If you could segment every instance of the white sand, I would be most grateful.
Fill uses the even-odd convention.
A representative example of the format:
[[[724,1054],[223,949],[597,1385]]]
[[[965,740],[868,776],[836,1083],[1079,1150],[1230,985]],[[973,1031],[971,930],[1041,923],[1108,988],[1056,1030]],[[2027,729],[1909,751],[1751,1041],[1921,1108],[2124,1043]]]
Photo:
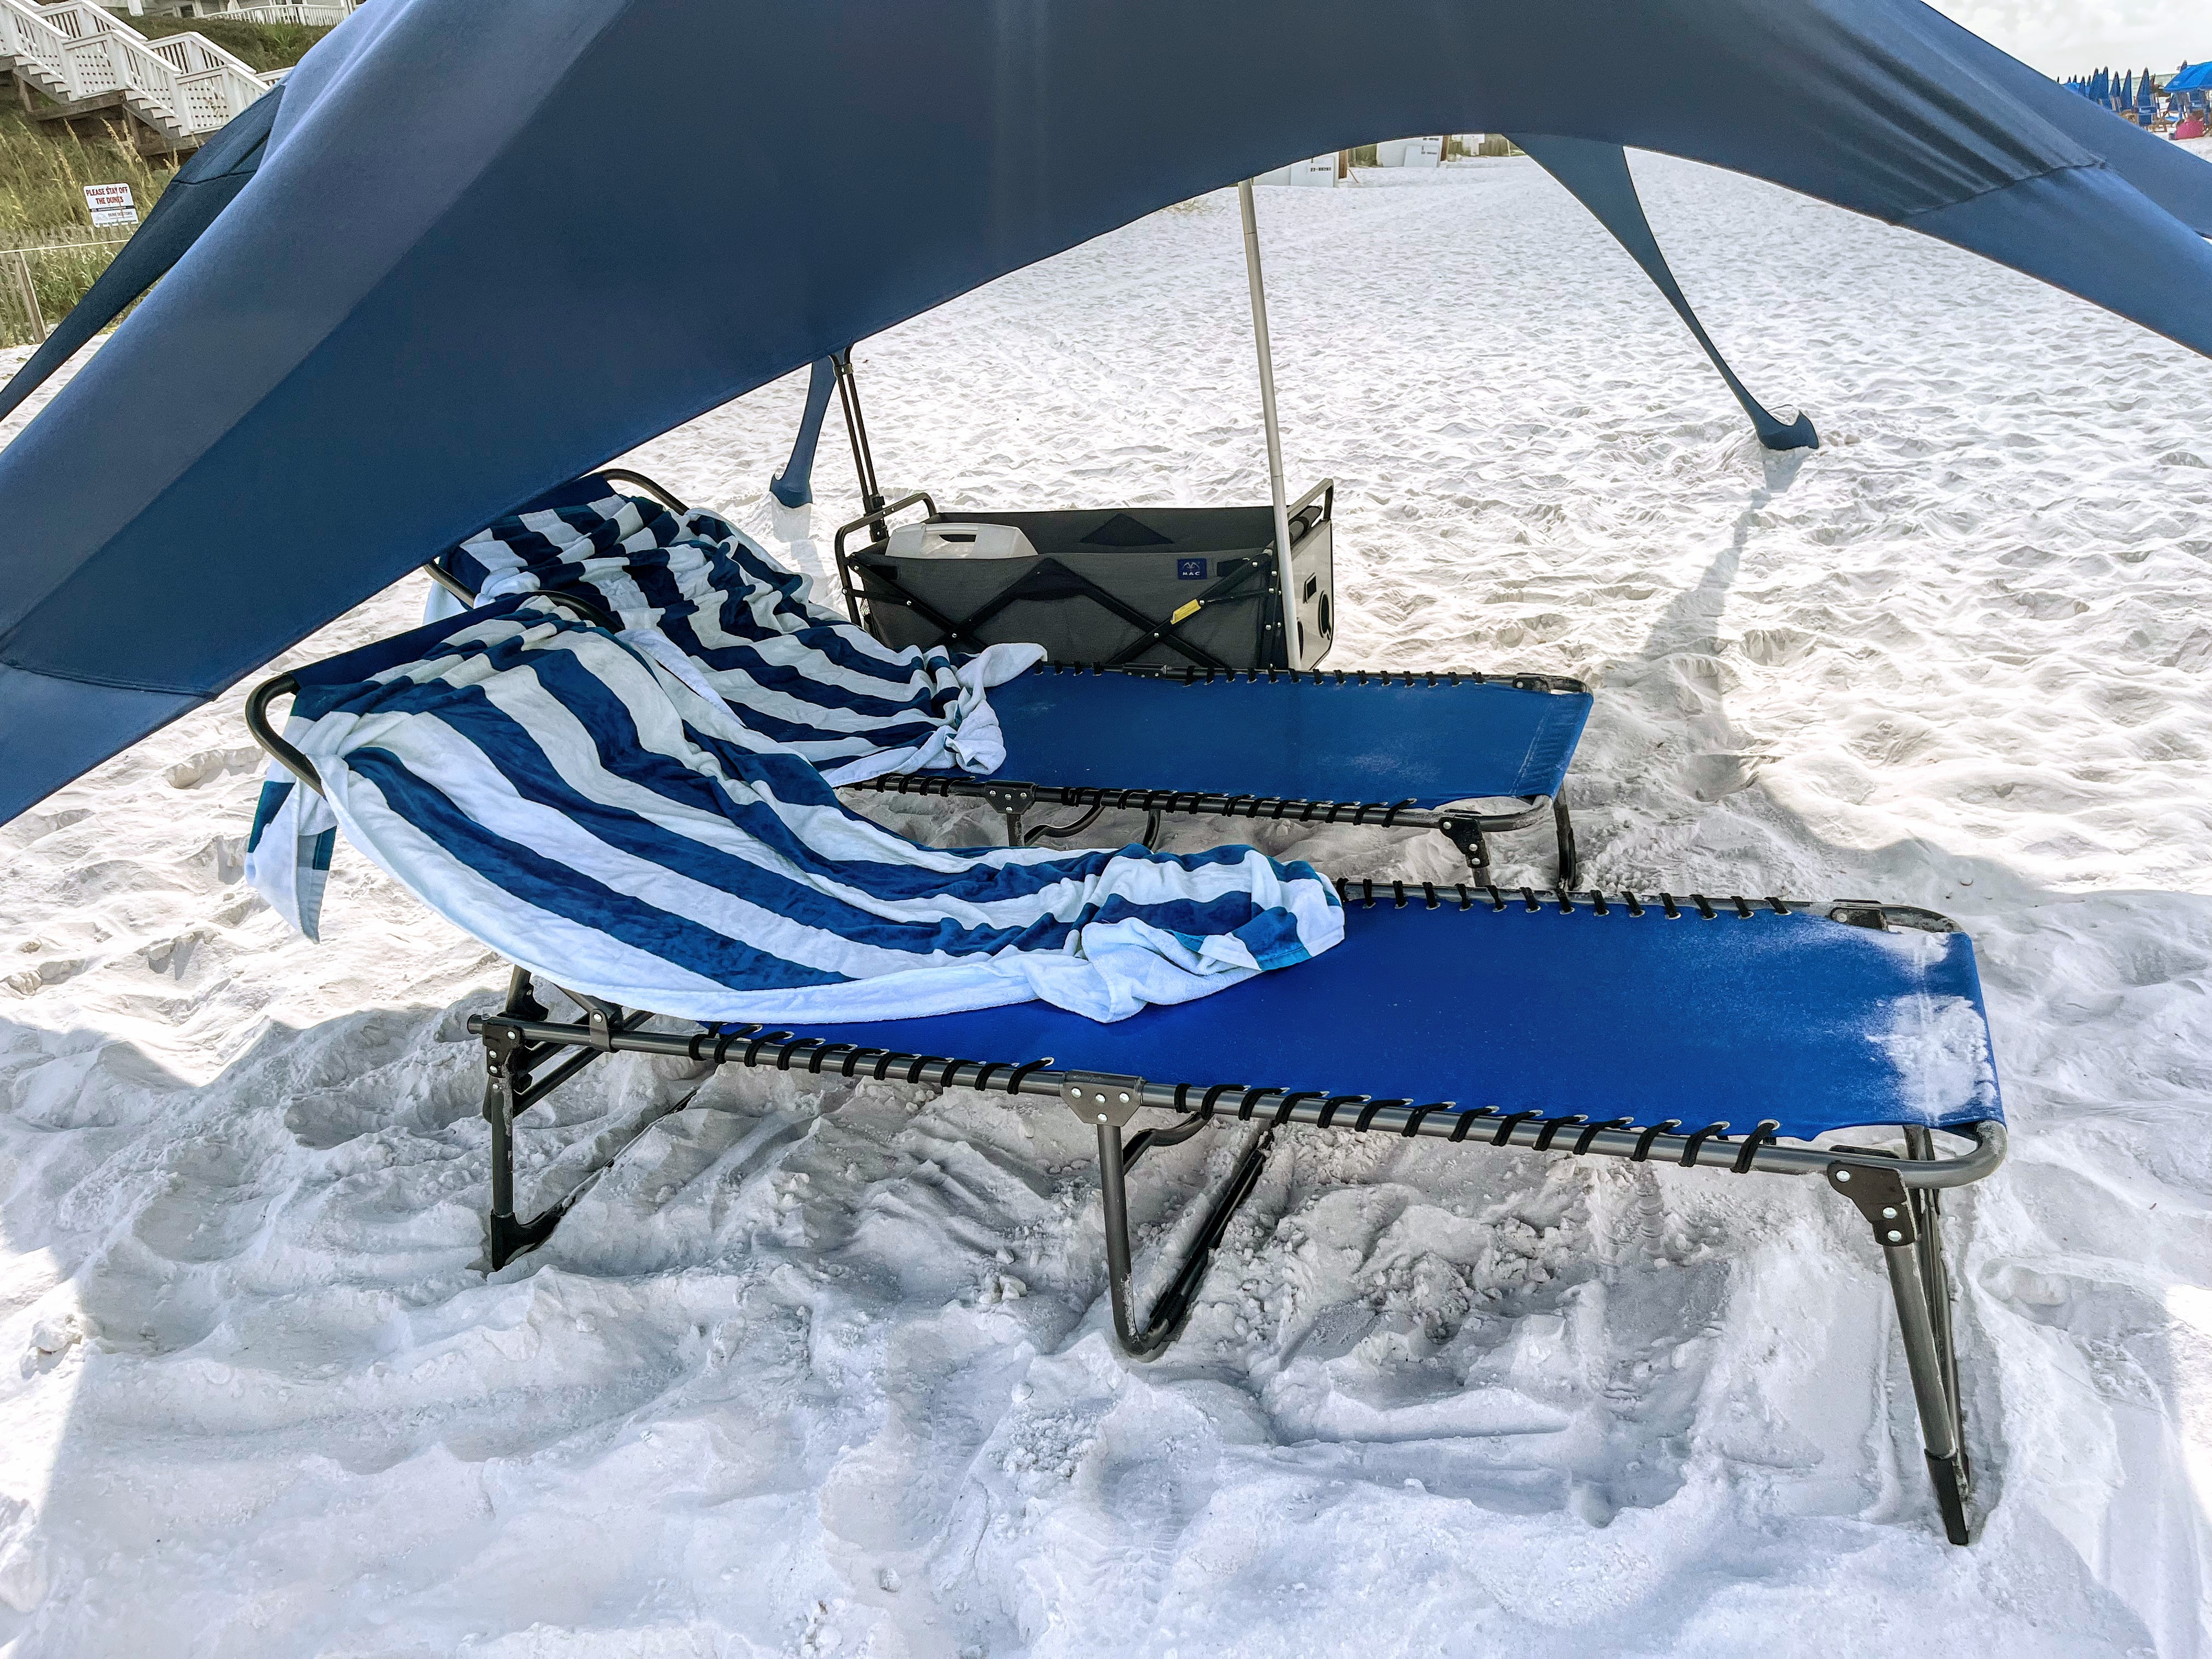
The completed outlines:
[[[1875,1254],[1861,1224],[1818,1187],[1301,1133],[1272,1166],[1180,1346],[1150,1366],[1122,1361],[1106,1332],[1093,1172],[1081,1127],[1055,1105],[726,1074],[650,1134],[534,1257],[480,1274],[486,1143],[465,1014],[490,1004],[499,965],[342,851],[322,947],[287,938],[238,880],[257,767],[233,695],[118,757],[0,835],[0,1652],[33,1655],[1357,1655],[2194,1654],[2212,1650],[2212,365],[2067,297],[1935,243],[1686,164],[1639,161],[1655,223],[1708,324],[1777,412],[1809,409],[1826,447],[1770,458],[1644,279],[1534,164],[1511,160],[1261,197],[1295,482],[1338,477],[1344,665],[1563,671],[1600,690],[1574,781],[1590,874],[1607,885],[1878,896],[1946,910],[1978,939],[2014,1133],[2008,1167],[1953,1206],[1972,1441],[1988,1518],[1971,1551],[1941,1541]],[[1265,494],[1234,212],[1226,196],[1154,217],[863,346],[860,368],[886,483],[972,506],[1258,501]],[[635,464],[769,532],[763,495],[798,409],[798,377],[646,447]],[[612,1127],[690,1084],[629,1061],[601,1065],[525,1131],[535,1199]],[[1453,874],[1441,839],[1283,837],[1336,873]],[[1226,1153],[1201,1137],[1139,1172],[1146,1222],[1169,1218]],[[290,662],[396,629],[421,602],[410,581],[332,625]],[[833,416],[807,559],[852,501]],[[1537,880],[1550,866],[1534,835],[1504,843]]]

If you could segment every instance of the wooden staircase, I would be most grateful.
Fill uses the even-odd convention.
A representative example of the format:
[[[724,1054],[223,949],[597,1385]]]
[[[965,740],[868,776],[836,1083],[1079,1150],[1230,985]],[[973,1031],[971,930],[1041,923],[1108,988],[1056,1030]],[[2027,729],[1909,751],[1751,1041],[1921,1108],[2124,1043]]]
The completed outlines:
[[[270,89],[279,76],[259,76],[240,59],[195,33],[150,40],[88,0],[42,5],[34,0],[0,0],[0,70],[12,71],[27,110],[40,120],[65,120],[118,112],[130,118],[140,149],[155,155],[191,150]]]

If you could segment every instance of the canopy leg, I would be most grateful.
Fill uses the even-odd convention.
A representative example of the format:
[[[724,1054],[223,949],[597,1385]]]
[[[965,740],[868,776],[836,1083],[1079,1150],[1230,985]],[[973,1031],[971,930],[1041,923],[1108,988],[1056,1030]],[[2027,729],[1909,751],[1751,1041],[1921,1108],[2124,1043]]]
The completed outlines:
[[[1062,1097],[1079,1116],[1091,1117],[1097,1128],[1110,1298],[1117,1338],[1123,1350],[1135,1358],[1151,1358],[1173,1340],[1189,1316],[1197,1291],[1231,1220],[1254,1189],[1272,1146],[1273,1125],[1265,1127],[1245,1150],[1212,1201],[1189,1249],[1178,1263],[1171,1281],[1141,1325],[1137,1319],[1130,1284],[1132,1261],[1127,1206],[1126,1172],[1148,1147],[1177,1143],[1196,1133],[1208,1120],[1200,1116],[1164,1130],[1142,1132],[1125,1147],[1121,1130],[1134,1108],[1097,1109],[1105,1103],[1103,1093],[1086,1101],[1085,1091],[1099,1080],[1091,1074],[1073,1073]],[[1106,1083],[1136,1085],[1121,1098],[1141,1097],[1141,1079],[1114,1079]]]
[[[1831,1186],[1852,1201],[1872,1226],[1887,1267],[1923,1433],[1925,1457],[1947,1539],[1954,1545],[1970,1544],[1971,1477],[1963,1443],[1962,1419],[1948,1310],[1948,1283],[1937,1239],[1923,1236],[1919,1224],[1925,1211],[1917,1192],[1909,1193],[1895,1170],[1831,1164],[1827,1172]]]
[[[1589,210],[1634,258],[1680,318],[1751,421],[1761,445],[1774,451],[1820,447],[1813,421],[1801,411],[1790,423],[1783,423],[1753,397],[1721,355],[1677,283],[1650,227],[1620,145],[1602,141],[1553,135],[1512,135],[1510,138],[1565,187]]]
[[[817,441],[830,397],[838,382],[835,367],[830,358],[825,357],[813,362],[802,417],[787,465],[769,482],[770,493],[781,505],[792,510],[811,503],[811,477]]]

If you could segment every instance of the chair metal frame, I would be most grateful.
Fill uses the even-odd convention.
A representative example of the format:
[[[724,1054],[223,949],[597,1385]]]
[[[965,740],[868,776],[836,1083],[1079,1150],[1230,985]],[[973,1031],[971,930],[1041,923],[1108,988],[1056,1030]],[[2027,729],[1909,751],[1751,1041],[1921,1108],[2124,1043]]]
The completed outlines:
[[[644,1030],[651,1015],[566,991],[582,1018],[556,1022],[536,997],[532,975],[516,968],[502,1009],[467,1021],[485,1048],[484,1115],[491,1126],[491,1205],[487,1224],[491,1271],[543,1243],[580,1196],[659,1118],[689,1104],[690,1093],[641,1124],[563,1195],[527,1220],[515,1215],[512,1162],[515,1120],[599,1057],[623,1052],[677,1058],[715,1068],[726,1064],[1059,1100],[1096,1131],[1109,1295],[1117,1342],[1133,1358],[1155,1358],[1182,1331],[1215,1251],[1259,1180],[1279,1134],[1306,1127],[1749,1174],[1816,1176],[1860,1212],[1882,1255],[1907,1362],[1932,1489],[1948,1540],[1971,1542],[1972,1474],[1953,1322],[1953,1291],[1943,1249],[1941,1193],[1984,1179],[2002,1164],[2008,1139],[1996,1119],[1948,1130],[1903,1125],[1899,1150],[1785,1141],[1771,1119],[1734,1137],[1727,1121],[1692,1128],[1674,1119],[1640,1127],[1632,1115],[1596,1121],[1580,1113],[1558,1116],[1237,1083],[1164,1082],[1133,1075],[1058,1069],[1051,1059],[981,1060],[866,1048],[757,1024],[681,1032]],[[1212,1123],[1250,1125],[1253,1136],[1209,1200],[1191,1243],[1170,1262],[1166,1285],[1140,1315],[1133,1287],[1127,1176],[1146,1152],[1189,1139]],[[1668,915],[1813,912],[1857,927],[1956,931],[1948,920],[1922,909],[1853,900],[1819,906],[1783,898],[1746,899],[1346,881],[1336,884],[1346,904],[1472,905],[1658,908]],[[1124,1135],[1140,1111],[1172,1113],[1170,1122]],[[1942,1155],[1936,1135],[1970,1140],[1970,1151]]]

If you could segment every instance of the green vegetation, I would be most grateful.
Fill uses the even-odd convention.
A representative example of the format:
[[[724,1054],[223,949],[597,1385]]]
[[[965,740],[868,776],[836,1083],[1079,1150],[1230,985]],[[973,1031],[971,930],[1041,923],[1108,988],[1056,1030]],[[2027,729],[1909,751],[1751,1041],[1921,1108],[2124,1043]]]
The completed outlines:
[[[27,344],[36,338],[21,291],[21,266],[8,249],[43,249],[26,258],[40,309],[49,326],[81,298],[114,255],[113,243],[127,238],[129,227],[93,230],[82,191],[84,185],[127,183],[143,217],[174,175],[178,157],[146,157],[137,149],[131,130],[123,121],[85,120],[70,126],[36,121],[25,112],[7,76],[0,76],[0,346]],[[295,64],[328,29],[212,19],[142,18],[128,21],[149,39],[196,31],[262,73]]]
[[[296,64],[331,29],[291,24],[269,24],[206,17],[142,17],[122,20],[149,40],[195,32],[240,59],[257,72],[264,74]]]
[[[0,107],[0,248],[59,248],[73,243],[111,240],[128,235],[127,227],[94,232],[90,226],[82,186],[89,184],[129,183],[143,216],[175,173],[168,159],[143,157],[120,129],[88,122],[82,136],[61,125],[34,122],[11,96]],[[26,259],[40,310],[49,325],[76,301],[113,256],[113,246],[90,246],[31,254]],[[21,267],[15,258],[0,252],[0,344],[29,344],[35,337],[21,293]]]

